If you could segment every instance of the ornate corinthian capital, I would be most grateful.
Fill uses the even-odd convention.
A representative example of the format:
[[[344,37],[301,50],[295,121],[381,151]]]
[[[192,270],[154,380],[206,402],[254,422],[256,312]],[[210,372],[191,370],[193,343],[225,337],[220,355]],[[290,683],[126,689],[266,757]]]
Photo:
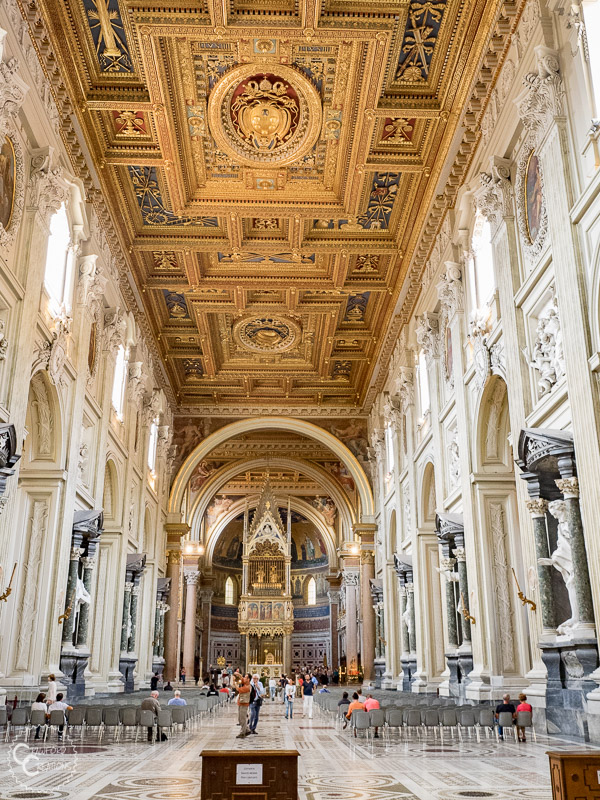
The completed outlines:
[[[9,132],[18,113],[24,101],[28,88],[27,84],[17,75],[18,61],[13,58],[6,62],[2,60],[5,31],[0,34],[0,137],[4,137]]]
[[[427,360],[440,356],[440,351],[439,321],[437,314],[429,312],[425,312],[418,320],[416,328],[416,336],[419,347],[423,349]]]
[[[528,501],[526,505],[533,518],[540,517],[544,517],[548,508],[548,502],[541,498],[536,498]]]
[[[548,128],[554,118],[563,116],[565,112],[564,107],[565,90],[563,81],[559,73],[559,62],[557,52],[542,45],[535,48],[538,69],[537,73],[528,73],[523,80],[526,89],[516,101],[517,109],[526,129],[539,141]]]
[[[453,317],[456,312],[462,310],[464,297],[462,281],[462,274],[460,265],[454,262],[448,261],[446,267],[442,280],[436,286],[439,300],[449,320]]]
[[[510,179],[510,163],[507,159],[499,158],[493,158],[491,164],[489,173],[483,172],[480,175],[481,188],[476,195],[476,205],[493,226],[498,225],[503,217],[513,215],[513,191]]]

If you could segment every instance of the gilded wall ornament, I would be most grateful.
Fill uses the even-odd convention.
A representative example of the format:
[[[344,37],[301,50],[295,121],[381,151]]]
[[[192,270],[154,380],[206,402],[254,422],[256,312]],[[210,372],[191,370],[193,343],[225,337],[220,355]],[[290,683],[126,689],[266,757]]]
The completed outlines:
[[[268,353],[283,352],[290,349],[299,342],[301,331],[299,325],[288,318],[271,316],[260,316],[241,320],[234,325],[233,334],[236,341],[247,349],[255,352]]]
[[[210,95],[208,109],[209,124],[218,147],[239,163],[249,166],[272,164],[280,166],[299,160],[313,147],[320,133],[322,116],[321,101],[317,91],[310,81],[298,71],[288,66],[275,64],[265,66],[265,72],[258,72],[256,65],[243,65],[229,71],[218,81]]]

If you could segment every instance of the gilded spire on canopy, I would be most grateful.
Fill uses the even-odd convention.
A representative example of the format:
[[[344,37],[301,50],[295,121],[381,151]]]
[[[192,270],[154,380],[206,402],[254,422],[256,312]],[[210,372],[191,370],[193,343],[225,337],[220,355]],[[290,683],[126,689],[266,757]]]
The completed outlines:
[[[267,474],[255,512],[250,526],[249,537],[251,539],[264,522],[267,517],[276,525],[279,534],[284,538],[284,528],[282,520],[279,513],[277,501],[270,483],[268,472]]]

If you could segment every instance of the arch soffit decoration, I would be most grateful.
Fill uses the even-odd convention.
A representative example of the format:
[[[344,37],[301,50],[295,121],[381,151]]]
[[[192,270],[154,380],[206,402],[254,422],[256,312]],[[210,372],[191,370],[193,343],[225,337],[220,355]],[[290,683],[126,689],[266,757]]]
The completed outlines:
[[[260,499],[260,494],[255,494],[239,500],[230,507],[226,513],[217,522],[210,532],[205,545],[205,560],[207,564],[211,564],[216,546],[221,535],[229,523],[244,511],[247,502],[249,511],[255,510]],[[334,539],[331,529],[325,524],[316,510],[306,502],[296,497],[290,497],[291,509],[300,513],[313,524],[322,535],[325,545],[330,568],[337,564],[337,543]]]
[[[423,465],[421,474],[419,496],[419,505],[420,517],[419,524],[423,524],[427,522],[433,522],[435,518],[435,509],[433,518],[428,517],[428,501],[432,483],[435,491],[435,467],[433,461],[428,459]]]
[[[33,424],[34,418],[37,423],[36,429],[29,429],[29,447],[30,461],[40,460],[48,463],[52,462],[61,468],[65,459],[65,451],[63,445],[63,398],[49,379],[45,370],[40,367],[32,372],[29,387],[27,414]],[[27,461],[21,466],[20,471],[27,470]],[[45,430],[42,416],[46,421],[47,425]],[[34,411],[33,403],[37,404]]]
[[[398,538],[397,522],[398,516],[395,507],[389,515],[388,520],[386,542],[386,556],[388,560],[393,558],[393,554],[397,551],[397,547],[399,543]]]
[[[499,374],[493,374],[486,381],[481,392],[475,409],[476,435],[473,441],[473,463],[475,472],[482,472],[490,467],[489,460],[486,456],[486,439],[487,433],[486,429],[494,403],[494,397],[499,388],[503,388],[500,407],[498,413],[495,429],[498,433],[498,449],[509,450],[510,446],[507,441],[501,444],[500,439],[502,435],[501,428],[506,428],[506,419],[508,412],[508,391],[506,382],[503,376]],[[494,464],[496,468],[504,466],[512,475],[513,471],[513,465],[507,451],[507,460],[502,459]]]
[[[189,481],[197,464],[208,457],[213,449],[229,439],[249,432],[263,430],[275,430],[292,432],[319,441],[330,449],[335,456],[344,463],[354,480],[360,500],[360,521],[365,522],[374,522],[374,502],[370,484],[362,467],[350,450],[334,435],[312,423],[287,417],[262,417],[236,421],[229,424],[211,434],[202,441],[187,458],[180,468],[172,486],[169,501],[169,512],[176,514],[181,513],[184,494]]]
[[[268,459],[261,458],[240,461],[220,468],[215,474],[210,477],[195,500],[190,510],[190,526],[193,532],[198,531],[200,521],[210,502],[213,498],[226,483],[240,473],[251,469],[282,468],[289,468],[303,473],[321,483],[335,502],[341,517],[344,530],[351,536],[352,525],[356,520],[356,513],[342,489],[334,478],[325,470],[304,460],[284,458]]]

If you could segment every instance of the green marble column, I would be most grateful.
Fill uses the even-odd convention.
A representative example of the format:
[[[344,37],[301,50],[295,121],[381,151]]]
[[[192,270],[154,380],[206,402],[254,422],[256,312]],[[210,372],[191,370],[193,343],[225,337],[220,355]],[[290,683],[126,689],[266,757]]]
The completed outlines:
[[[154,632],[153,637],[153,656],[158,657],[159,655],[160,644],[159,640],[160,634],[160,602],[157,602],[155,609]]]
[[[120,648],[122,653],[128,652],[129,625],[131,606],[131,594],[133,587],[133,583],[126,581],[124,587],[123,611],[122,616],[122,623]]]
[[[160,612],[159,644],[159,650],[158,655],[160,658],[164,658],[164,651],[165,629],[165,617],[166,613],[169,609],[168,605],[164,602],[162,602]]]
[[[464,608],[469,609],[469,594],[466,561],[466,556],[464,547],[458,546],[453,552],[457,561],[457,565],[459,589],[461,596]],[[463,644],[471,644],[471,624],[464,614],[461,613],[461,624]]]
[[[409,629],[409,639],[410,653],[416,653],[416,639],[415,616],[414,591],[414,585],[411,583],[407,585],[407,605],[409,613],[410,624]]]
[[[63,622],[62,644],[72,644],[75,618],[75,598],[78,575],[79,561],[83,551],[78,545],[74,545],[71,549],[65,606],[65,612],[70,614]]]
[[[542,616],[542,632],[546,634],[556,634],[555,608],[552,587],[552,566],[547,563],[539,563],[543,560],[550,559],[546,522],[547,501],[541,498],[535,498],[527,502],[527,506],[532,516],[536,554],[538,561],[537,570]]]
[[[449,575],[444,575],[445,583],[446,604],[448,639],[449,649],[458,649],[458,636],[456,610],[456,604],[454,582]],[[442,558],[440,562],[443,571],[449,573],[453,573],[456,560],[453,558]]]
[[[79,616],[79,620],[76,643],[78,647],[87,647],[89,620],[90,604],[86,603],[82,603],[80,607]],[[91,557],[86,557],[82,559],[83,569],[83,583],[87,592],[91,594],[93,571],[95,564],[95,558]]]
[[[131,593],[130,613],[131,623],[131,629],[127,644],[127,652],[131,653],[135,652],[136,646],[137,620],[138,599],[140,591],[140,586],[134,584]]]
[[[578,607],[579,619],[580,623],[594,624],[594,614],[587,556],[579,500],[578,478],[573,477],[555,481],[557,486],[564,496],[564,504],[570,539],[575,591]]]
[[[379,634],[380,654],[380,658],[385,658],[385,642],[386,638],[385,627],[385,622],[384,607],[382,602],[379,606],[379,615],[380,619],[379,626]]]
[[[407,606],[407,593],[406,588],[402,585],[400,594],[401,602],[401,625],[402,647],[402,655],[409,654],[410,650],[409,632],[405,617]]]

